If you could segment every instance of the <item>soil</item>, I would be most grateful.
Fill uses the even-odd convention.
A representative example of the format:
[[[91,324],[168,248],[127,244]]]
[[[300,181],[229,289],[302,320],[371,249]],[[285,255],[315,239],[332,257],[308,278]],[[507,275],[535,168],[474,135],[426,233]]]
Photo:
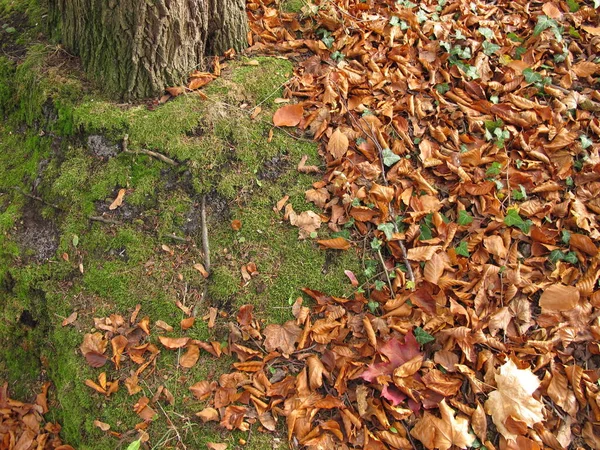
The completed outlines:
[[[13,59],[21,59],[27,52],[27,47],[16,42],[16,37],[30,28],[29,21],[26,15],[21,12],[17,12],[7,17],[0,18],[0,50],[3,55]]]
[[[274,181],[278,179],[289,169],[290,163],[289,158],[285,155],[277,155],[272,158],[268,160],[264,163],[262,168],[257,175],[259,179],[263,180]]]
[[[24,206],[22,220],[22,225],[19,227],[20,231],[19,241],[23,247],[33,252],[33,258],[39,262],[46,261],[54,256],[58,247],[59,237],[58,230],[53,221],[44,218],[41,213],[41,205],[33,200]]]
[[[105,137],[101,135],[90,135],[87,140],[87,149],[94,155],[98,157],[104,158],[108,158],[113,157],[117,155],[121,149],[120,145],[112,142]]]
[[[96,203],[96,207],[97,215],[119,221],[129,222],[141,216],[143,211],[139,208],[131,205],[125,202],[115,210],[109,210],[110,203],[101,201]]]

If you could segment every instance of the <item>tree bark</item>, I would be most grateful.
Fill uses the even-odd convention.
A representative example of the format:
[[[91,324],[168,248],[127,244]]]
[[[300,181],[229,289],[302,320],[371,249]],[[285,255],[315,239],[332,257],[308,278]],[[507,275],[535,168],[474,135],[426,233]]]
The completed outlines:
[[[206,68],[207,56],[217,55],[232,47],[239,51],[246,46],[247,20],[244,0],[48,0],[48,23],[51,34],[70,51],[80,56],[86,70],[109,94],[118,96],[126,100],[155,96],[166,87],[184,84],[190,71]]]

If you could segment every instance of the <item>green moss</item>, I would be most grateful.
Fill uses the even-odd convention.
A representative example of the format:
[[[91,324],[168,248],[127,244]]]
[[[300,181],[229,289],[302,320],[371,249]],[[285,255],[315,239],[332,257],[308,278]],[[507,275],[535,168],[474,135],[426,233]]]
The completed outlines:
[[[221,304],[230,300],[238,291],[240,282],[238,277],[226,266],[218,266],[214,268],[209,285],[209,289],[208,292],[211,299],[215,304]]]
[[[305,0],[286,0],[282,3],[281,7],[282,11],[286,12],[297,13],[301,12],[302,8],[307,4]]]
[[[293,74],[293,65],[289,60],[269,57],[260,57],[252,59],[258,62],[258,65],[246,65],[249,60],[243,60],[241,65],[236,68],[232,76],[232,81],[237,84],[244,86],[252,101],[265,107],[271,107],[274,105],[273,100],[280,96],[284,83],[288,81]]]

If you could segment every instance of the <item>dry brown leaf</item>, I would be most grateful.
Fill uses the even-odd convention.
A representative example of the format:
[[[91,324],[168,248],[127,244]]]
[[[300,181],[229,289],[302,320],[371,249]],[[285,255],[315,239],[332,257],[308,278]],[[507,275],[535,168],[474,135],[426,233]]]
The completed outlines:
[[[105,432],[110,430],[110,428],[111,428],[109,424],[102,422],[98,420],[94,420],[93,425]]]
[[[335,238],[326,240],[319,240],[317,241],[323,248],[341,250],[347,250],[351,247],[351,243],[342,237]]]
[[[198,417],[205,423],[209,421],[219,421],[220,419],[218,411],[216,409],[209,407],[208,407],[197,413],[195,415]]]
[[[190,339],[189,337],[173,338],[161,336],[159,336],[159,341],[168,349],[176,349],[180,348],[185,347]]]
[[[209,397],[216,388],[216,383],[211,383],[205,380],[203,380],[196,383],[189,388],[193,395],[199,400],[203,400]]]
[[[236,219],[231,221],[231,227],[234,231],[238,231],[241,229],[242,225],[241,221]]]
[[[118,208],[118,207],[122,205],[125,193],[126,193],[126,189],[120,189],[117,196],[114,200],[109,207],[109,210],[114,210]]]
[[[279,350],[285,355],[289,355],[295,351],[295,344],[302,333],[302,329],[293,321],[288,321],[283,326],[275,324],[271,324],[266,327],[264,331],[265,338],[264,345],[265,349],[269,352]]]
[[[546,16],[550,17],[552,19],[559,19],[562,17],[562,13],[560,9],[552,2],[545,2],[542,8],[542,9]]]
[[[539,305],[543,310],[552,311],[568,311],[573,309],[578,304],[580,296],[579,290],[575,287],[571,286],[567,286],[560,284],[556,284],[550,286],[544,290],[539,300]]]
[[[199,358],[200,353],[197,345],[190,344],[187,349],[186,354],[182,355],[179,361],[180,365],[185,368],[190,368],[194,366],[197,362]]]
[[[180,323],[181,328],[182,330],[186,330],[192,327],[194,327],[193,326],[195,322],[195,317],[187,317],[189,318],[182,319]]]
[[[117,370],[120,368],[120,363],[122,354],[125,349],[129,343],[127,338],[122,335],[118,335],[111,340],[111,343],[113,355],[112,360]]]
[[[407,254],[407,258],[412,261],[427,261],[433,257],[433,255],[441,249],[441,246],[437,245],[429,246],[415,247],[408,249]]]
[[[441,417],[440,419],[428,412],[417,422],[411,431],[411,435],[422,442],[425,447],[429,449],[449,450],[453,445],[463,449],[470,447],[476,438],[469,431],[470,428],[468,419],[464,417],[454,417],[454,411],[446,403],[445,399],[440,402],[439,406]]]
[[[305,211],[298,215],[290,216],[290,222],[293,226],[297,226],[300,230],[299,235],[299,239],[305,239],[310,236],[311,233],[316,232],[320,227],[322,222],[320,216],[312,211]]]
[[[586,77],[590,76],[594,74],[600,70],[600,64],[595,63],[586,61],[582,61],[572,66],[572,72],[579,77]]]
[[[304,113],[304,109],[302,104],[293,104],[291,105],[287,105],[280,108],[276,111],[273,117],[273,122],[275,126],[295,126],[299,124],[302,118]]]
[[[587,254],[591,256],[596,256],[598,253],[598,249],[591,238],[586,235],[576,233],[572,233],[569,242],[570,246]]]
[[[307,358],[308,373],[309,381],[309,385],[312,390],[315,390],[322,386],[323,382],[323,375],[325,368],[323,364],[315,355],[312,355]]]
[[[199,272],[205,279],[209,277],[209,273],[206,270],[203,264],[199,263],[197,263],[193,265],[193,268]]]
[[[491,415],[494,423],[499,431],[506,439],[515,440],[518,435],[507,429],[506,422],[509,417],[521,421],[530,427],[544,420],[543,405],[531,395],[539,387],[540,381],[529,369],[521,370],[509,359],[499,370],[495,377],[497,390],[490,393],[484,406],[487,414]]]
[[[345,155],[349,147],[349,140],[347,136],[338,128],[331,136],[327,145],[327,149],[330,154],[335,158],[333,159],[338,159]]]
[[[78,314],[77,312],[73,312],[66,318],[62,321],[61,326],[65,326],[73,324],[77,318]]]
[[[155,323],[155,325],[159,328],[163,329],[163,330],[168,332],[172,332],[174,328],[162,320],[157,320]]]
[[[444,260],[440,253],[434,253],[430,259],[426,261],[424,269],[424,279],[429,282],[436,285],[443,274],[445,267]]]
[[[297,170],[302,173],[319,173],[320,169],[316,166],[312,165],[306,166],[306,162],[308,159],[308,155],[303,155],[299,163],[298,162]],[[282,207],[277,208],[280,210],[281,208]]]
[[[330,198],[330,193],[324,187],[319,189],[310,189],[305,192],[305,197],[307,201],[312,202],[320,208],[324,208],[327,202]]]
[[[226,443],[220,443],[208,442],[206,445],[208,450],[227,450],[228,446]]]

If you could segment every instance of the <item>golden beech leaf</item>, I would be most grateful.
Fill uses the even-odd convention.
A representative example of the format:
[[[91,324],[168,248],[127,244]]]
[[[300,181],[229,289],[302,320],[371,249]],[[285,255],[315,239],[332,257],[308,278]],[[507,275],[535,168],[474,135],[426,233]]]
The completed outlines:
[[[194,325],[195,321],[195,317],[187,317],[189,318],[182,319],[180,323],[182,330],[186,330],[190,328]]]
[[[326,370],[321,360],[314,355],[312,355],[307,358],[308,373],[309,381],[309,385],[312,390],[315,390],[323,385],[323,372]]]
[[[209,397],[216,388],[216,383],[211,383],[205,380],[203,380],[196,383],[189,388],[193,395],[199,400],[203,400]]]
[[[574,392],[568,388],[568,378],[556,368],[552,372],[552,378],[547,388],[548,396],[567,413],[573,418],[576,416],[578,409],[577,401]]]
[[[218,411],[216,409],[209,407],[208,407],[197,413],[195,415],[198,417],[205,423],[209,421],[219,421],[220,419]]]
[[[598,249],[590,237],[582,234],[572,233],[569,242],[570,246],[587,254],[591,256],[596,256],[598,253]]]
[[[439,406],[441,417],[440,419],[428,412],[425,412],[423,417],[417,422],[411,431],[411,435],[422,442],[425,447],[429,449],[434,449],[447,450],[454,446],[464,449],[470,447],[473,443],[476,437],[469,433],[470,428],[468,419],[464,417],[454,417],[454,411],[446,403],[445,399],[440,402]]]
[[[542,310],[551,311],[568,311],[573,309],[578,304],[580,296],[579,290],[575,287],[558,284],[555,284],[544,290],[539,300],[539,304]]]
[[[544,420],[542,403],[532,397],[532,393],[539,388],[540,381],[529,369],[519,370],[512,360],[508,360],[499,370],[495,377],[497,390],[490,393],[484,406],[486,413],[490,415],[499,432],[507,439],[512,440],[516,439],[517,435],[509,430],[506,425],[507,419],[511,418],[518,421],[524,422],[526,426],[531,427],[535,424]]]
[[[102,422],[98,420],[94,420],[93,425],[105,432],[110,430],[110,428],[111,428],[109,424]]]
[[[181,357],[179,361],[180,365],[185,368],[190,368],[194,366],[198,360],[200,352],[199,351],[199,347],[196,345],[190,344],[187,349],[187,352],[183,355]]]
[[[159,336],[159,339],[162,344],[168,349],[176,349],[180,348],[185,347],[190,339],[189,337],[176,338],[172,338],[161,336]]]
[[[111,343],[113,354],[112,360],[115,365],[117,371],[120,367],[121,356],[123,352],[128,344],[128,339],[122,335],[118,335],[111,340]]]
[[[275,324],[271,324],[266,327],[264,331],[265,338],[264,345],[266,350],[270,352],[277,350],[281,351],[284,355],[288,355],[294,352],[296,343],[302,333],[302,329],[298,327],[294,321],[288,321],[283,326]]]
[[[124,196],[126,192],[126,189],[120,189],[117,196],[114,201],[113,201],[109,207],[109,210],[114,210],[118,208],[118,207],[122,205]]]
[[[324,240],[317,240],[318,244],[322,246],[323,248],[341,250],[347,250],[351,247],[351,243],[342,237],[335,238]]]
[[[293,104],[291,105],[287,105],[280,108],[276,111],[273,117],[273,122],[275,126],[295,126],[299,124],[302,118],[304,113],[304,109],[302,104]]]
[[[407,258],[412,261],[427,261],[432,258],[435,253],[441,249],[441,246],[437,245],[432,246],[427,246],[415,247],[408,249],[407,254]]]
[[[333,159],[338,159],[345,155],[349,147],[349,140],[347,136],[338,128],[331,136],[327,145],[327,149],[330,154],[335,158]]]
[[[424,269],[424,279],[432,284],[436,285],[443,274],[445,266],[444,260],[440,253],[434,253],[430,259],[426,261]]]
[[[587,77],[594,74],[600,70],[600,64],[595,63],[586,61],[582,61],[572,66],[572,72],[579,77]]]
[[[221,443],[207,442],[206,445],[208,450],[227,450],[228,446],[229,445],[225,443]]]

